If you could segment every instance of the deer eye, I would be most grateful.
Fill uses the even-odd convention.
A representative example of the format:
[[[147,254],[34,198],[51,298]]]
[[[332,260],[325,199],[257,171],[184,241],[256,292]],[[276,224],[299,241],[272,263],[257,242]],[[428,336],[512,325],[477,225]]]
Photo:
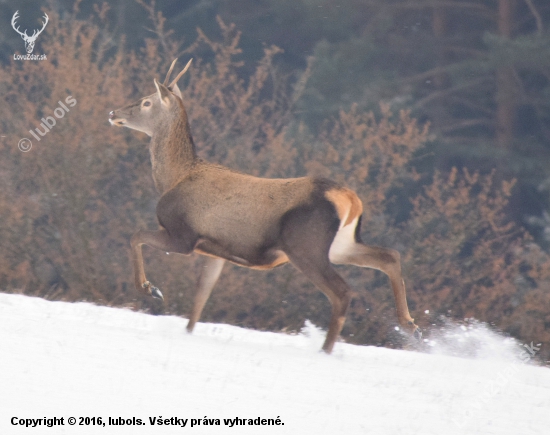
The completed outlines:
[[[143,103],[144,108],[145,107],[147,107],[151,106],[151,102],[147,100]]]

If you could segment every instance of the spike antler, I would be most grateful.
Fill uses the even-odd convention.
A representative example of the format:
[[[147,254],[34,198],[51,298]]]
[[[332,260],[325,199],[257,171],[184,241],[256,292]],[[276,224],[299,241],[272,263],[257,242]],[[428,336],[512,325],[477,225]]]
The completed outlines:
[[[16,22],[19,17],[19,13],[17,10],[16,13],[13,15],[11,23],[14,30],[19,33],[25,42],[25,47],[28,54],[32,53],[34,46],[36,38],[40,35],[48,23],[49,19],[48,15],[44,12],[44,17],[45,20],[41,29],[39,30],[34,30],[31,36],[27,35],[27,29],[23,32],[19,31],[19,26],[16,27]]]
[[[177,82],[184,74],[188,69],[193,59],[191,58],[184,68],[170,84],[169,86],[170,90],[175,84],[176,86]],[[169,73],[170,71],[171,73],[172,68],[171,66]],[[172,65],[173,66],[175,62],[175,60]]]
[[[177,57],[172,63],[168,71],[165,79],[163,83],[164,86],[167,86],[168,84],[169,78],[178,59]]]

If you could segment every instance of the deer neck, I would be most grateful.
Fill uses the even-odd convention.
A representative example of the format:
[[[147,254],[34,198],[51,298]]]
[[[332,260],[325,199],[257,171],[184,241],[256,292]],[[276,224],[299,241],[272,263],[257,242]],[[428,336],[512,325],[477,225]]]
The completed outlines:
[[[193,165],[197,158],[195,148],[186,113],[184,112],[168,121],[154,132],[150,144],[150,154],[155,185],[158,191],[162,194],[172,188],[183,178]]]

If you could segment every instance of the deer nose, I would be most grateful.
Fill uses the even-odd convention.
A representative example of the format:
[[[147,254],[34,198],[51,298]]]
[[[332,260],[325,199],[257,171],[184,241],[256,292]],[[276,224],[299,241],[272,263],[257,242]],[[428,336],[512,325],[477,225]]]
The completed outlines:
[[[110,111],[109,114],[109,119],[113,119],[115,116],[115,115],[114,111]]]

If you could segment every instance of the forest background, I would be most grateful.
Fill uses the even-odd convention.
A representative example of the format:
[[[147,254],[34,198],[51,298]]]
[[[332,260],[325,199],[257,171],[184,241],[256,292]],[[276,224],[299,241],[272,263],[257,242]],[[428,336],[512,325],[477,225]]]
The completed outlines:
[[[166,303],[142,297],[133,288],[128,254],[130,236],[138,227],[156,229],[155,208],[158,197],[152,183],[146,135],[109,127],[107,113],[153,91],[153,78],[163,78],[172,59],[196,59],[181,85],[200,157],[260,176],[283,177],[310,175],[330,177],[355,189],[365,204],[362,238],[368,243],[393,247],[401,252],[411,314],[427,333],[453,322],[483,321],[525,343],[550,343],[550,82],[550,3],[545,0],[280,0],[110,1],[0,1],[0,149],[0,288],[6,291],[68,301],[85,300],[160,314],[189,315],[200,258],[164,254],[145,248],[147,276],[165,293]],[[265,330],[299,331],[306,319],[326,328],[330,308],[327,299],[289,265],[263,273],[227,265],[201,320],[228,323]],[[411,345],[409,339],[396,330],[395,306],[387,278],[379,272],[341,266],[337,268],[356,292],[342,336],[348,342],[399,347]],[[47,54],[45,61],[19,61],[13,54],[25,54],[24,43],[9,23],[18,9],[20,30],[40,28],[44,11],[49,17],[49,23],[37,40],[34,54]],[[78,101],[39,142],[28,135],[70,95]],[[25,136],[33,141],[31,151],[22,153],[16,144]],[[550,359],[550,346],[543,346],[538,356]]]

